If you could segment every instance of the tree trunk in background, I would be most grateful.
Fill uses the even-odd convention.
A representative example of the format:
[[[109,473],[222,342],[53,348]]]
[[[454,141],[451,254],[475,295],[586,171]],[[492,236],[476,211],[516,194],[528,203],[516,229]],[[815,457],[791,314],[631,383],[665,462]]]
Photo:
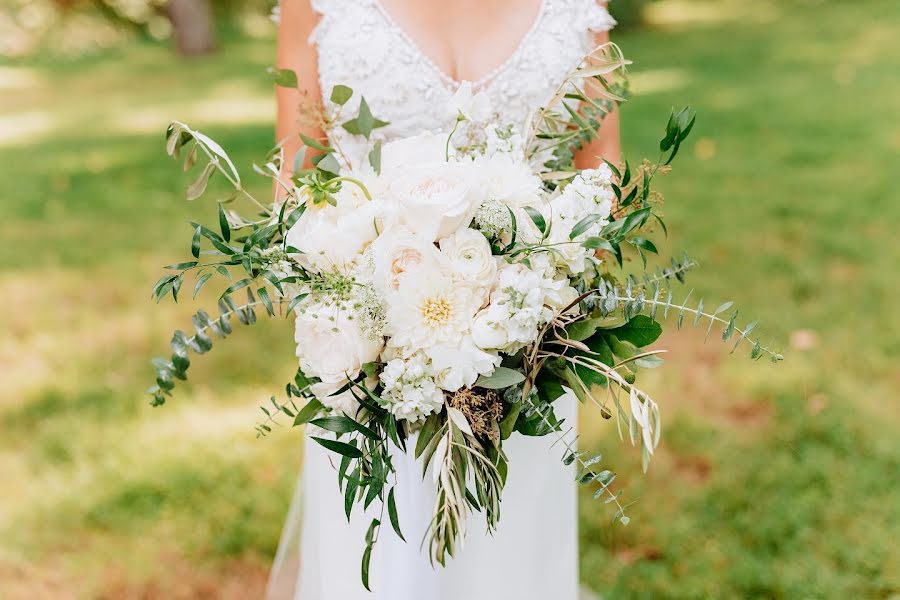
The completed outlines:
[[[199,55],[209,53],[215,50],[215,38],[213,18],[211,8],[208,0],[169,0],[165,11],[173,27],[175,38],[179,52],[186,56]]]

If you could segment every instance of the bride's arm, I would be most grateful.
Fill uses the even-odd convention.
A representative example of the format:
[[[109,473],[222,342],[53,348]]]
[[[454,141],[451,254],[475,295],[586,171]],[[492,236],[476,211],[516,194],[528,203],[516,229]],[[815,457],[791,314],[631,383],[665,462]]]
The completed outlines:
[[[588,143],[575,154],[575,166],[580,169],[597,167],[601,160],[608,160],[614,164],[618,164],[621,160],[620,128],[619,123],[619,113],[617,109],[603,119],[597,138]],[[596,34],[596,47],[609,42],[609,32],[601,32]],[[600,5],[606,4],[601,0]]]
[[[276,137],[279,142],[284,142],[285,156],[285,171],[289,174],[296,153],[301,145],[300,132],[314,139],[324,139],[324,132],[318,127],[300,124],[299,119],[299,110],[301,105],[317,104],[321,103],[321,92],[319,87],[317,52],[315,48],[308,40],[318,21],[318,17],[311,8],[309,0],[284,0],[281,4],[281,14],[277,40],[277,68],[290,69],[296,73],[298,80],[298,90],[277,86],[277,116]],[[311,155],[307,153],[304,164],[309,167]]]

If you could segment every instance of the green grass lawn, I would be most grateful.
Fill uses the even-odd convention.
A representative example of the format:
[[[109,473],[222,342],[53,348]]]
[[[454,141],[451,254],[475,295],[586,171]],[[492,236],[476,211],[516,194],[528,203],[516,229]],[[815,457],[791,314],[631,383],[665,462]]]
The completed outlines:
[[[891,1],[666,1],[652,5],[653,27],[617,38],[634,64],[635,99],[623,111],[625,146],[632,159],[651,156],[670,107],[690,104],[700,114],[694,135],[661,187],[668,197],[669,251],[686,250],[702,265],[685,287],[716,301],[734,300],[789,357],[784,364],[753,363],[690,327],[663,338],[672,358],[645,380],[664,410],[664,439],[647,476],[640,475],[639,458],[593,410],[584,411],[584,440],[616,465],[632,519],[629,526],[611,525],[612,511],[585,495],[581,504],[581,578],[608,598],[888,598],[900,593],[900,443],[900,315],[892,304],[900,290],[900,192],[900,5]],[[265,68],[271,61],[271,40],[229,41],[214,59],[177,63],[165,47],[135,43],[92,58],[43,57],[0,65],[0,291],[4,300],[0,347],[0,598],[243,598],[259,596],[301,461],[300,432],[286,430],[256,441],[252,427],[257,409],[293,373],[291,324],[277,320],[236,334],[193,367],[195,383],[164,408],[150,409],[143,394],[152,375],[148,357],[165,351],[172,328],[188,326],[190,306],[152,305],[148,292],[162,265],[184,259],[189,219],[208,219],[211,203],[181,201],[185,178],[163,152],[163,130],[172,117],[184,120],[221,140],[241,166],[257,158],[271,145],[273,104]]]

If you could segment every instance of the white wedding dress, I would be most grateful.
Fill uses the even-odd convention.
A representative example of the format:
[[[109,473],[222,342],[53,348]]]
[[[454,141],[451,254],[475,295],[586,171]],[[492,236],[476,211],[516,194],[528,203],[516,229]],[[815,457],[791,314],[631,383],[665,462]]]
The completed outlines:
[[[481,515],[471,514],[464,547],[446,568],[432,568],[420,544],[433,507],[434,493],[412,456],[400,453],[394,460],[398,475],[397,502],[401,528],[409,543],[401,542],[385,519],[370,567],[371,593],[364,590],[359,576],[366,529],[373,518],[380,518],[378,502],[365,512],[357,505],[350,523],[346,520],[332,457],[315,443],[306,442],[301,479],[278,553],[267,597],[273,600],[574,600],[578,597],[577,503],[573,469],[562,465],[560,448],[549,449],[551,438],[527,438],[516,433],[503,444],[509,458],[509,473],[503,499],[498,533],[487,537]],[[334,84],[346,84],[354,90],[353,104],[363,95],[375,116],[391,124],[375,131],[382,140],[432,131],[448,131],[453,123],[443,119],[445,105],[459,85],[426,56],[377,0],[313,0],[313,7],[322,17],[310,41],[318,46],[320,84],[326,99]],[[594,32],[608,30],[616,23],[595,0],[543,0],[531,26],[512,55],[488,75],[473,83],[475,91],[485,91],[504,122],[525,123],[532,111],[544,104],[580,59],[593,48]],[[569,394],[556,401],[556,414],[574,426],[577,401]],[[353,140],[341,139],[342,147],[350,146]],[[347,135],[338,127],[333,135]]]

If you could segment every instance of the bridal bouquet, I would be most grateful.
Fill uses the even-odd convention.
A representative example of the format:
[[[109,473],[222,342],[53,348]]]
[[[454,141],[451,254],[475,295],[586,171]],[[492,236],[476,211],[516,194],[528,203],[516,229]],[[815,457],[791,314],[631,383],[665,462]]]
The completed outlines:
[[[177,121],[168,129],[168,152],[190,168],[202,161],[199,178],[188,189],[189,200],[201,196],[214,173],[230,181],[235,193],[219,205],[216,230],[192,222],[191,260],[171,266],[152,291],[157,300],[171,294],[176,301],[188,275],[195,272],[194,296],[215,277],[224,281],[216,316],[197,311],[192,334],[174,333],[171,358],[157,359],[153,403],[163,404],[179,379],[185,379],[191,356],[212,349],[212,334],[225,338],[232,330],[232,320],[252,325],[260,312],[293,317],[299,368],[280,401],[273,397],[256,429],[264,436],[278,417],[307,425],[314,441],[335,453],[348,519],[355,504],[381,503],[395,532],[403,537],[394,497],[395,475],[391,459],[400,451],[413,452],[436,487],[436,503],[425,541],[433,561],[443,564],[460,547],[468,514],[482,511],[489,531],[497,526],[507,468],[504,441],[512,435],[558,436],[564,464],[577,463],[580,481],[617,506],[616,520],[629,521],[611,485],[616,476],[596,456],[577,450],[573,433],[554,413],[554,402],[568,392],[596,405],[642,453],[645,470],[661,435],[658,403],[635,384],[638,370],[659,366],[661,350],[649,348],[663,332],[661,322],[671,316],[680,328],[685,317],[710,331],[719,323],[723,340],[748,343],[752,357],[782,358],[748,337],[755,323],[740,328],[730,302],[708,312],[701,302],[675,301],[671,283],[682,280],[695,263],[683,257],[653,271],[646,260],[659,251],[653,239],[665,232],[660,195],[651,188],[655,178],[665,172],[694,125],[688,109],[671,115],[665,129],[659,161],[601,165],[580,171],[573,167],[573,152],[595,134],[601,120],[627,93],[623,58],[613,44],[595,50],[562,85],[557,95],[525,125],[499,122],[486,97],[462,85],[448,109],[455,126],[449,134],[426,133],[382,144],[377,130],[387,124],[374,117],[363,98],[351,119],[341,114],[354,92],[340,85],[330,95],[339,111],[316,116],[334,143],[303,137],[305,149],[315,153],[313,169],[302,169],[303,151],[289,169],[278,147],[256,171],[273,179],[280,192],[275,202],[262,202],[248,192],[227,153],[213,140]],[[368,562],[383,519],[375,519],[368,531],[362,571],[367,586]],[[254,206],[249,218],[229,206],[242,197]],[[275,71],[278,85],[297,85],[293,72]]]

